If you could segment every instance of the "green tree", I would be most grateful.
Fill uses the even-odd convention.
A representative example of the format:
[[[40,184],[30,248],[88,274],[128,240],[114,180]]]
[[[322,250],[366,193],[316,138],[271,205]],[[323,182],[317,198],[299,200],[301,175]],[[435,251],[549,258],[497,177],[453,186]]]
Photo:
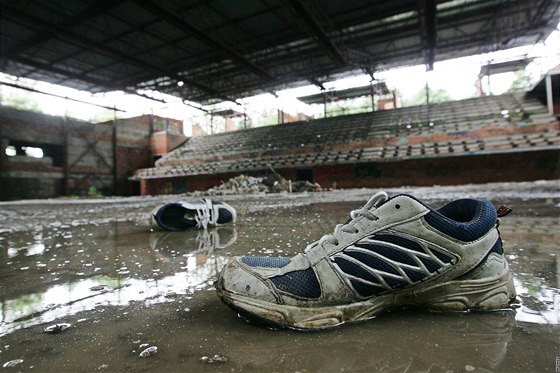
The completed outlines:
[[[108,110],[100,110],[91,115],[88,119],[89,122],[94,123],[102,123],[109,122],[115,119],[119,119],[123,116],[118,113],[115,115],[112,111]],[[69,112],[68,115],[72,117],[72,112]]]
[[[358,97],[332,102],[327,102],[327,115],[328,117],[340,115],[345,115],[361,113],[370,112],[371,110],[371,96],[362,96]]]
[[[0,103],[5,106],[12,107],[17,109],[35,111],[40,111],[40,108],[36,100],[31,92],[26,91],[22,90],[18,90],[10,88],[0,87]]]
[[[531,82],[530,77],[525,70],[520,70],[515,73],[515,79],[508,90],[508,92],[523,92],[529,89],[531,85]]]
[[[452,101],[452,98],[446,90],[442,89],[436,89],[428,88],[429,95],[429,99],[430,103],[439,103],[443,102]],[[410,98],[403,99],[402,106],[407,106],[426,105],[426,89],[422,88]]]

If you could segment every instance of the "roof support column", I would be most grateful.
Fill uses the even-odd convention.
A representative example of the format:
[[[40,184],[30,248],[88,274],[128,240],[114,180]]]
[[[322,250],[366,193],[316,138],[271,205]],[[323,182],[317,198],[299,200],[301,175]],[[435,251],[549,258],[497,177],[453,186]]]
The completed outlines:
[[[1,121],[0,123],[0,201],[1,201],[5,199],[4,190],[3,179],[4,181],[4,173],[6,172],[5,161],[6,153],[5,155],[5,150],[7,145],[7,141],[4,141],[2,133],[2,129],[3,125]]]
[[[548,112],[550,115],[554,115],[554,102],[553,91],[552,78],[551,74],[547,74],[545,78],[546,93],[547,103]]]
[[[69,152],[68,139],[69,141],[68,128],[67,114],[65,110],[65,114],[62,120],[63,142],[63,196],[69,196]]]
[[[421,32],[425,63],[428,71],[433,70],[433,67],[435,58],[436,38],[437,34],[436,25],[436,17],[437,7],[436,0],[418,0],[418,7],[420,30]]]
[[[117,125],[116,110],[114,113],[112,123],[112,148],[113,155],[112,174],[113,181],[112,194],[116,196],[119,189],[117,186],[118,182],[118,140],[117,138],[118,134],[117,129]]]

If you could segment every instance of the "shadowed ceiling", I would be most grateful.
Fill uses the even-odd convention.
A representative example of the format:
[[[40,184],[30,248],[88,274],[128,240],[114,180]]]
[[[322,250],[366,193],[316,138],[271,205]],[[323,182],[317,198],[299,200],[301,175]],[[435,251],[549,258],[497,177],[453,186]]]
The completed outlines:
[[[147,89],[163,92],[204,105],[309,84],[321,87],[324,82],[358,73],[370,73],[393,67],[416,64],[431,66],[436,61],[530,44],[541,41],[555,29],[560,17],[560,0],[394,0],[390,1],[356,0],[244,0],[240,1],[222,0],[85,0],[77,1],[55,0],[2,1],[0,5],[0,71],[20,77],[26,77],[93,92],[120,90],[132,93]]]

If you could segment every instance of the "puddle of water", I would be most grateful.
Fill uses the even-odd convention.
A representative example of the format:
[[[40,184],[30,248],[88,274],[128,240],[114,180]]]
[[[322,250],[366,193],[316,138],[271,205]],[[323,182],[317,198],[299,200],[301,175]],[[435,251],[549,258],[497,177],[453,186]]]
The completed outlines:
[[[123,306],[139,300],[146,305],[171,301],[180,296],[184,297],[212,286],[213,279],[220,268],[224,265],[225,257],[213,255],[214,251],[223,250],[235,242],[237,233],[234,226],[219,227],[207,231],[171,232],[147,232],[145,228],[125,223],[118,223],[112,225],[72,228],[62,230],[18,233],[0,241],[0,249],[5,254],[0,273],[2,280],[2,311],[0,315],[0,336],[22,328],[54,320],[62,316],[72,315],[101,306]]]
[[[176,232],[153,232],[143,223],[113,221],[90,224],[59,222],[60,214],[52,214],[54,220],[36,228],[0,232],[0,365],[17,360],[18,370],[105,371],[311,371],[330,372],[353,371],[502,371],[555,371],[559,348],[560,266],[558,258],[559,226],[555,201],[543,210],[546,200],[530,204],[539,211],[549,211],[531,216],[504,218],[500,229],[518,292],[518,303],[512,310],[488,313],[439,314],[405,310],[382,315],[371,321],[321,332],[309,333],[267,329],[245,322],[218,300],[212,284],[225,262],[234,255],[292,256],[333,228],[352,209],[360,206],[362,202],[318,202],[306,205],[299,196],[292,205],[284,201],[281,206],[265,201],[246,203],[237,225],[202,231]],[[70,324],[69,328],[53,333],[45,333],[46,326]],[[139,210],[151,209],[135,200],[131,214],[140,216]],[[201,357],[225,356],[227,361],[210,364]],[[157,346],[157,353],[144,358],[138,356],[151,346]],[[103,214],[118,214],[121,208],[104,206]]]

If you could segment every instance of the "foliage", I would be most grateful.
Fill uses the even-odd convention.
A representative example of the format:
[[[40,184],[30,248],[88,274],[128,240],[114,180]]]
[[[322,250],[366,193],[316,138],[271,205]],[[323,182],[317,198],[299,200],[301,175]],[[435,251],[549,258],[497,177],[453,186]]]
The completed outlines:
[[[335,102],[327,103],[327,116],[330,117],[340,115],[345,115],[361,113],[371,112],[371,96],[363,96]]]
[[[31,92],[24,91],[20,90],[8,89],[2,89],[0,86],[0,103],[5,106],[11,107],[22,110],[26,110],[38,112],[40,108],[38,103]]]
[[[94,186],[90,186],[88,189],[87,194],[89,197],[95,197],[100,196],[102,195],[100,191]]]
[[[531,85],[531,81],[530,77],[525,70],[520,70],[515,73],[515,79],[508,90],[508,92],[523,92],[529,89]]]
[[[251,118],[251,127],[257,127],[278,124],[278,109],[274,108],[266,108],[256,114],[254,118]]]
[[[88,119],[89,122],[94,123],[104,123],[113,121],[115,119],[120,119],[122,116],[118,112],[115,116],[115,113],[109,110],[101,110],[91,115]],[[80,117],[76,115],[72,115],[70,111],[69,116]]]
[[[430,104],[451,101],[453,100],[447,91],[443,89],[436,89],[428,88],[429,96],[429,100]],[[422,105],[426,105],[426,89],[422,88],[410,98],[403,99],[402,105],[403,107],[410,106]]]

